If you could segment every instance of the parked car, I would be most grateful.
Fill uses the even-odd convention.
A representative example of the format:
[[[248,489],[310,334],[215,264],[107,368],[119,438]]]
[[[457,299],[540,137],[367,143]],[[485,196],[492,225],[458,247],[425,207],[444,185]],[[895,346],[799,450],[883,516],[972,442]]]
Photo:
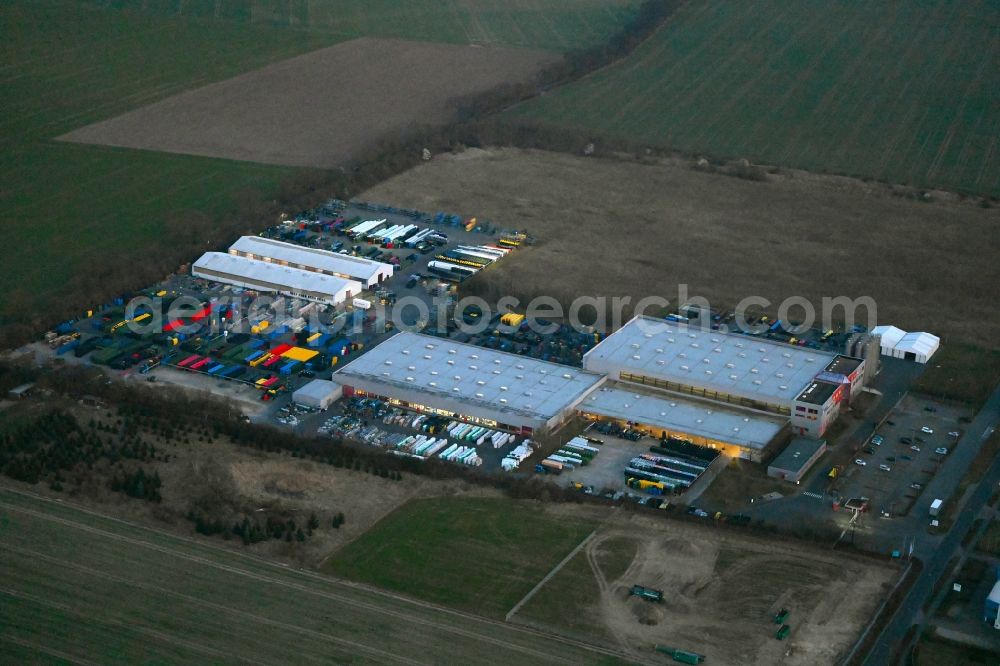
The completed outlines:
[[[919,452],[921,451],[920,447],[914,445],[910,447],[910,451],[911,450],[915,452]]]
[[[854,463],[859,466],[863,467],[867,465],[866,461],[863,461],[865,460],[858,458],[860,459],[855,459]]]
[[[879,464],[879,469],[886,472],[890,472],[891,470],[890,466],[889,466],[885,464]]]
[[[957,431],[952,431],[948,433],[948,437],[959,438],[961,434]]]
[[[949,450],[945,447],[939,447],[934,450],[935,454],[942,455],[947,455]]]
[[[876,451],[874,447],[870,446],[867,446],[862,449],[864,453],[868,454],[870,455],[875,454]]]
[[[934,430],[927,426],[923,426],[922,428],[921,426],[921,432],[925,433],[926,434],[933,434]]]
[[[912,445],[914,442],[912,438],[908,437],[903,437],[899,439],[901,443],[907,445]]]
[[[876,446],[880,446],[884,441],[884,436],[876,434],[871,437],[871,443]]]
[[[885,459],[889,462],[895,462],[896,458],[894,456],[890,456]]]

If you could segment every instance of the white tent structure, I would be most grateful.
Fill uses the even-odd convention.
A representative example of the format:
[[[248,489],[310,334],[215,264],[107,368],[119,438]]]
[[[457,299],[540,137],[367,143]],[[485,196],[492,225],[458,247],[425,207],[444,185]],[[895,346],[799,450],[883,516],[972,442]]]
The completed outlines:
[[[905,334],[896,345],[893,351],[894,357],[915,361],[919,363],[927,363],[939,347],[940,341],[938,337],[925,332],[912,332]]]
[[[898,342],[906,335],[906,332],[892,325],[881,325],[874,328],[871,332],[874,335],[880,336],[880,354],[887,356],[893,356],[893,350]]]
[[[880,350],[882,355],[923,363],[927,363],[940,346],[940,339],[932,334],[924,332],[907,332],[891,325],[883,325],[872,328],[872,334],[880,336]]]

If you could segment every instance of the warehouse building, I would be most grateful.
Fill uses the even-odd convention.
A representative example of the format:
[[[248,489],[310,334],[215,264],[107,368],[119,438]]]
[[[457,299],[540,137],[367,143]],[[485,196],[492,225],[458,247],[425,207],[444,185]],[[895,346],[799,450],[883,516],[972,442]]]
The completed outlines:
[[[607,375],[610,379],[658,389],[672,395],[686,395],[745,410],[748,415],[767,414],[777,415],[791,422],[793,432],[820,437],[839,414],[841,403],[860,392],[867,377],[864,359],[805,348],[739,334],[703,329],[646,317],[636,317],[584,355],[583,364],[588,371]]]
[[[791,441],[785,449],[768,465],[767,472],[768,476],[798,484],[811,467],[820,459],[827,449],[827,443],[823,440],[806,437],[797,437]]]
[[[220,252],[208,252],[201,256],[192,267],[193,276],[257,291],[272,292],[330,305],[338,305],[354,297],[363,290],[360,282],[346,279]]]
[[[301,406],[317,409],[326,409],[342,396],[342,387],[338,384],[329,380],[315,379],[292,393],[292,402]]]
[[[607,382],[585,398],[578,408],[584,417],[599,420],[610,420],[624,426],[640,425],[654,437],[671,437],[686,440],[698,445],[717,449],[730,456],[759,462],[782,440],[788,424],[787,419],[771,414],[753,412],[687,396],[673,395],[642,389],[630,384]]]
[[[526,435],[554,430],[575,414],[574,409],[592,389],[604,381],[602,376],[583,370],[425,335],[405,331],[396,334],[349,363],[333,375],[333,379],[343,386],[344,395],[368,395],[381,398],[393,405],[420,412],[429,413]]]
[[[727,332],[703,329],[646,317],[636,317],[585,354],[583,361],[585,369],[607,375],[612,378],[786,416],[790,416],[793,403],[803,388],[835,360],[835,354]]]
[[[368,259],[315,248],[305,247],[272,239],[255,236],[243,236],[228,249],[230,254],[337,277],[361,283],[366,288],[371,288],[391,277],[394,269],[393,265]]]

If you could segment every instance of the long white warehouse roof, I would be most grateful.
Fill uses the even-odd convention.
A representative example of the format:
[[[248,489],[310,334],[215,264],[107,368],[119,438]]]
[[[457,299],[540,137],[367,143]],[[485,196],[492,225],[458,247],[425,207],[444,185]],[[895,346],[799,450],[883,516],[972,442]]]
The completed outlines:
[[[192,272],[195,276],[264,291],[286,292],[340,302],[348,291],[353,295],[360,293],[363,287],[356,281],[276,264],[220,252],[209,252],[202,255],[192,266]]]
[[[940,341],[938,337],[926,332],[908,332],[894,346],[894,350],[904,353],[913,353],[919,356],[929,357],[933,355],[939,347]]]
[[[893,348],[906,334],[906,332],[892,325],[880,325],[872,329],[872,334],[880,336],[881,340],[880,345],[887,348]]]
[[[748,448],[762,449],[778,434],[787,422],[785,418],[754,413],[744,410],[722,407],[717,403],[674,395],[658,395],[647,391],[637,390],[634,386],[609,382],[589,395],[576,408],[581,411],[636,423],[663,428],[674,433],[684,433],[729,443]]]
[[[608,374],[615,379],[623,372],[760,401],[775,400],[789,405],[802,389],[835,358],[835,354],[785,344],[745,335],[714,330],[707,330],[648,317],[635,317],[584,355],[583,366],[590,371]]]
[[[381,273],[391,277],[394,267],[390,264],[333,252],[316,248],[309,248],[272,239],[256,236],[243,236],[228,248],[231,254],[249,254],[256,258],[267,258],[276,262],[284,262],[309,269],[368,282]]]
[[[334,374],[333,380],[351,387],[353,377],[385,386],[385,395],[392,396],[392,387],[454,402],[465,403],[500,413],[514,413],[525,417],[547,420],[561,413],[583,397],[586,392],[603,380],[601,376],[575,368],[542,361],[431,336],[403,331],[386,340],[346,365]]]

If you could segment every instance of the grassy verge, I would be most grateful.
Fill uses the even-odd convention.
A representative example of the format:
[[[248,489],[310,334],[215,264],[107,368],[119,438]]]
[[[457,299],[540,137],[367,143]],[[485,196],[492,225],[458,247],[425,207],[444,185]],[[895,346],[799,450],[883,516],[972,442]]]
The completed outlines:
[[[998,663],[997,653],[991,653],[984,650],[935,638],[924,636],[919,640],[914,657],[914,666],[940,666],[944,664],[951,666],[992,666]]]
[[[331,558],[326,565],[326,571],[422,599],[494,617],[502,617],[592,530],[592,526],[578,520],[558,520],[548,515],[540,504],[498,499],[442,499],[412,501],[381,521],[364,535]]]
[[[958,503],[971,485],[980,481],[995,457],[1000,454],[1000,433],[995,433],[983,443],[981,449],[960,481],[951,497],[945,502],[938,517],[938,528],[930,527],[929,532],[936,534],[942,534],[951,529]]]
[[[942,346],[929,363],[927,369],[913,385],[913,390],[935,398],[955,401],[970,405],[973,409],[978,410],[1000,382],[1000,350],[989,350],[973,345],[958,343],[950,343]]]
[[[707,510],[729,512],[737,511],[749,505],[750,499],[759,497],[770,492],[778,492],[788,494],[794,491],[795,486],[789,483],[781,482],[767,476],[765,466],[737,459],[733,459],[716,477],[712,483],[698,499],[696,504]]]

